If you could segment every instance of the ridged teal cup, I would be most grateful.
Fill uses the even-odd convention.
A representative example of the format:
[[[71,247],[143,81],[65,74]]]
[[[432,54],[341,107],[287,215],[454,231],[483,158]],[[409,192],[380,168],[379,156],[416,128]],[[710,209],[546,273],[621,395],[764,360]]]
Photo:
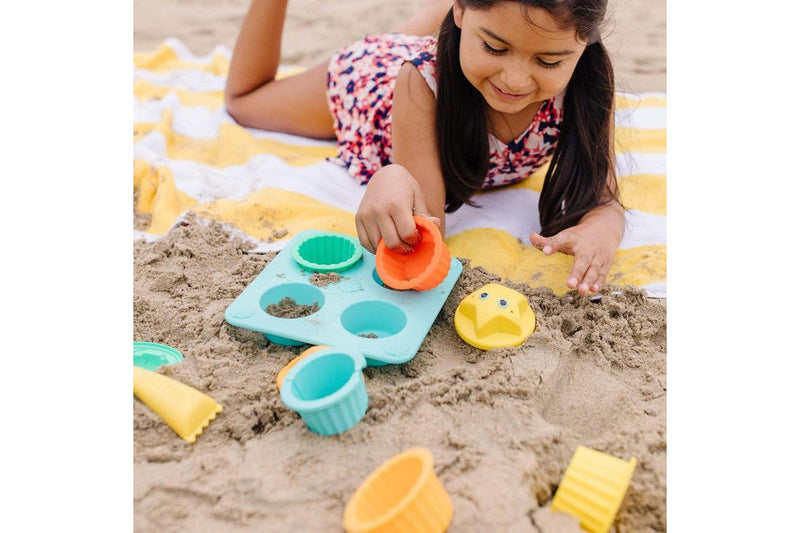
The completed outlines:
[[[343,272],[353,267],[362,255],[363,249],[358,239],[348,235],[338,233],[318,231],[295,243],[292,249],[292,257],[302,269],[312,272]]]
[[[353,427],[366,414],[368,398],[362,371],[366,366],[366,360],[360,352],[331,347],[313,353],[300,360],[288,373],[284,379],[280,391],[281,399],[288,408],[298,413],[311,431],[324,436],[335,435]]]

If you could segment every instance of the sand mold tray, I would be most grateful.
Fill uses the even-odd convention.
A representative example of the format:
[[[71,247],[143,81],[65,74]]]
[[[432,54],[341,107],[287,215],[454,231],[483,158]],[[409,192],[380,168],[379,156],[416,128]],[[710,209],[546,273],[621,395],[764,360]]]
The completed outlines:
[[[314,230],[299,232],[226,309],[225,320],[232,325],[261,332],[272,342],[288,345],[306,344],[345,346],[363,353],[369,366],[404,363],[414,357],[462,271],[462,263],[453,257],[447,277],[435,288],[425,291],[391,289],[382,282],[375,269],[375,256],[365,250],[355,238],[344,234]],[[266,310],[287,301],[314,311],[304,316],[288,317],[272,315]],[[323,284],[315,284],[312,278],[316,273],[338,273]]]

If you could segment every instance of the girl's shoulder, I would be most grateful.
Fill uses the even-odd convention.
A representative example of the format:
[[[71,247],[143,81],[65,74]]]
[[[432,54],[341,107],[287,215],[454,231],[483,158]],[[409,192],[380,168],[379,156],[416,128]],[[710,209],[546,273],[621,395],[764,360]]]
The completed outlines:
[[[335,72],[342,71],[348,73],[351,68],[364,74],[369,73],[373,75],[387,75],[393,78],[403,63],[408,62],[414,65],[434,92],[436,92],[435,68],[437,41],[434,36],[420,36],[397,33],[386,33],[384,34],[371,34],[339,51],[334,57],[331,64],[331,71]]]
[[[437,41],[434,36],[422,36],[399,33],[386,33],[382,34],[368,34],[360,41],[367,44],[378,44],[389,49],[400,49],[407,50],[412,53],[422,51],[435,51]]]
[[[437,39],[432,36],[421,36],[396,33],[388,33],[384,34],[371,34],[350,46],[349,50],[360,51],[367,51],[375,57],[384,57],[401,58],[406,61],[410,61],[416,65],[429,64],[435,64],[435,57],[437,45]]]

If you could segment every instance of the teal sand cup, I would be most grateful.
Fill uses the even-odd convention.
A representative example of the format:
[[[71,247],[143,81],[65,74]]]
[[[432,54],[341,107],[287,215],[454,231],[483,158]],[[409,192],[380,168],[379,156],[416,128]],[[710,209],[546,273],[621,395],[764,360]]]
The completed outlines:
[[[355,425],[366,413],[368,398],[362,371],[366,366],[366,360],[360,352],[333,347],[329,347],[311,354],[300,360],[288,373],[284,379],[280,392],[281,399],[288,408],[298,413],[311,431],[321,435],[329,436],[343,432]]]

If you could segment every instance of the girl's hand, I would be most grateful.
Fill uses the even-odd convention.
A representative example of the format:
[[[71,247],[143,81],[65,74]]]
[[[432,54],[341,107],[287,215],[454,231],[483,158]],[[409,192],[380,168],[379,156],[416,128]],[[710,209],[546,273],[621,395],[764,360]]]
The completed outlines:
[[[558,251],[575,256],[572,268],[568,276],[566,284],[571,289],[577,288],[580,294],[586,294],[591,291],[597,293],[603,285],[614,258],[614,254],[620,240],[613,232],[605,231],[595,225],[586,222],[582,222],[550,237],[545,237],[535,232],[530,233],[531,244],[549,256]]]
[[[422,190],[412,175],[402,165],[392,164],[382,168],[375,173],[367,184],[366,189],[355,216],[356,228],[360,242],[368,251],[375,253],[379,240],[382,238],[389,249],[400,252],[410,252],[419,240],[419,235],[412,215],[429,216],[439,225],[439,219],[430,216],[426,207]]]

